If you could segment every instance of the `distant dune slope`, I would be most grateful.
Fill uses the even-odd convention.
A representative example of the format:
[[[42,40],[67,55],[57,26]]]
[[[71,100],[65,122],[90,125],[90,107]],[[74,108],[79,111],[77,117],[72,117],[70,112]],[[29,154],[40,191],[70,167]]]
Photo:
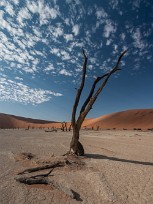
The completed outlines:
[[[151,129],[153,128],[153,109],[140,109],[136,110],[129,110],[121,112],[119,112],[103,116],[102,116],[98,118],[88,120],[82,125],[85,126],[88,128],[93,128],[91,127],[97,128],[98,126],[101,128],[106,129],[110,128],[111,129],[115,128],[118,129],[128,129],[141,128],[142,130]]]
[[[82,126],[84,128],[92,128],[97,129],[98,125],[100,129],[114,129],[112,128],[121,129],[137,129],[141,128],[143,130],[152,129],[153,127],[153,109],[140,109],[136,110],[129,110],[115,113],[99,117],[98,118],[88,119],[85,120]],[[54,127],[59,128],[61,127],[61,123],[59,122],[34,119],[21,117],[5,114],[0,113],[0,128],[49,128]],[[70,122],[69,124],[68,122],[68,128],[69,126]]]
[[[11,115],[0,113],[0,128],[29,128],[27,127],[32,128],[49,128],[53,127],[57,126],[55,127],[59,127],[61,126],[60,123],[53,121],[48,121],[35,119],[27,118],[22,117],[18,116]]]

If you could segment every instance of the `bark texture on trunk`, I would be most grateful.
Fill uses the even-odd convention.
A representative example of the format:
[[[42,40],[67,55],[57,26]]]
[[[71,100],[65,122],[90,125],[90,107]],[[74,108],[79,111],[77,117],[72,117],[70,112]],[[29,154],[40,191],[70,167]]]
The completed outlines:
[[[70,153],[80,156],[83,156],[84,154],[84,150],[83,146],[79,141],[79,134],[80,130],[76,125],[73,129],[73,134],[72,139],[70,145]]]

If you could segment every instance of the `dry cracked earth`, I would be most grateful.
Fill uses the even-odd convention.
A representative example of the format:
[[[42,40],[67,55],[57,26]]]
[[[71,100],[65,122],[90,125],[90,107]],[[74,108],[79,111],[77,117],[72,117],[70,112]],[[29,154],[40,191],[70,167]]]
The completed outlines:
[[[0,130],[0,203],[3,204],[55,204],[111,204],[153,204],[153,132],[131,131],[124,130],[124,131],[111,130],[103,131],[92,131],[82,130],[81,133],[80,139],[85,149],[85,157],[80,159],[86,164],[82,167],[75,168],[66,166],[62,168],[55,168],[48,178],[57,182],[71,189],[77,193],[77,198],[73,199],[61,191],[50,186],[37,184],[38,185],[27,185],[19,183],[15,180],[17,173],[27,168],[36,166],[45,162],[49,162],[66,152],[69,148],[72,132],[61,132],[60,130],[56,132],[46,132],[43,130]],[[31,153],[29,157],[26,156],[27,153]]]

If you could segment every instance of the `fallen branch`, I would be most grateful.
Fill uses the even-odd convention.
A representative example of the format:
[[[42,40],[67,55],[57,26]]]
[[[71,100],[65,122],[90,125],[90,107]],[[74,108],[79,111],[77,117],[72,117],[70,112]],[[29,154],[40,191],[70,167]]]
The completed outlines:
[[[29,177],[35,179],[39,177],[39,178],[42,177],[48,177],[54,169],[55,168],[51,169],[48,173],[44,174],[41,174]]]
[[[37,175],[37,176],[28,177],[24,177],[16,178],[16,181],[29,185],[36,184],[43,184],[50,185],[50,186],[63,192],[67,195],[74,199],[76,199],[76,197],[77,193],[73,191],[73,190],[54,181],[44,177],[44,176]]]
[[[45,132],[57,132],[57,129],[52,129],[54,130],[45,130]]]
[[[58,167],[64,166],[66,164],[66,160],[64,161],[57,161],[50,164],[44,165],[45,166],[40,166],[32,168],[26,169],[23,171],[18,173],[18,175],[26,174],[27,173],[31,173],[37,171],[48,169]]]
[[[14,179],[17,181],[21,183],[23,183],[27,185],[40,184],[50,185],[53,188],[57,189],[61,191],[73,199],[75,199],[79,201],[82,201],[79,194],[71,189],[53,180],[51,180],[47,177],[50,175],[54,168],[58,167],[62,167],[66,165],[73,166],[71,167],[76,167],[84,165],[85,163],[81,161],[79,157],[73,156],[68,155],[66,158],[56,161],[46,165],[27,169],[17,174],[20,175],[21,175],[30,173],[47,169],[51,169],[48,173],[36,175],[30,176],[18,176]]]

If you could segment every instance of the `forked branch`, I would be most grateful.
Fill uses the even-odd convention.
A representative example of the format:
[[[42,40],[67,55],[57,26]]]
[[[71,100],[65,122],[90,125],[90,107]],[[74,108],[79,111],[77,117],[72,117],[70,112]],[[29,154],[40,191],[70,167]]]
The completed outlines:
[[[91,96],[92,97],[97,83],[101,80],[108,75],[108,73],[100,77],[98,77],[96,78],[93,84],[90,92],[88,96],[81,109],[80,114],[84,111],[86,106],[90,100]]]
[[[81,127],[82,123],[84,120],[86,116],[91,109],[98,96],[101,92],[105,86],[111,75],[116,72],[120,70],[119,65],[120,62],[122,58],[125,54],[128,51],[126,50],[124,51],[123,51],[119,57],[115,66],[111,71],[106,74],[102,75],[104,76],[98,77],[96,78],[93,84],[90,92],[88,96],[81,109],[80,114],[77,121],[78,127]],[[95,94],[94,93],[96,85],[97,85],[98,82],[102,80],[103,79],[105,79],[101,85],[98,89]],[[94,95],[93,97],[93,93]]]

